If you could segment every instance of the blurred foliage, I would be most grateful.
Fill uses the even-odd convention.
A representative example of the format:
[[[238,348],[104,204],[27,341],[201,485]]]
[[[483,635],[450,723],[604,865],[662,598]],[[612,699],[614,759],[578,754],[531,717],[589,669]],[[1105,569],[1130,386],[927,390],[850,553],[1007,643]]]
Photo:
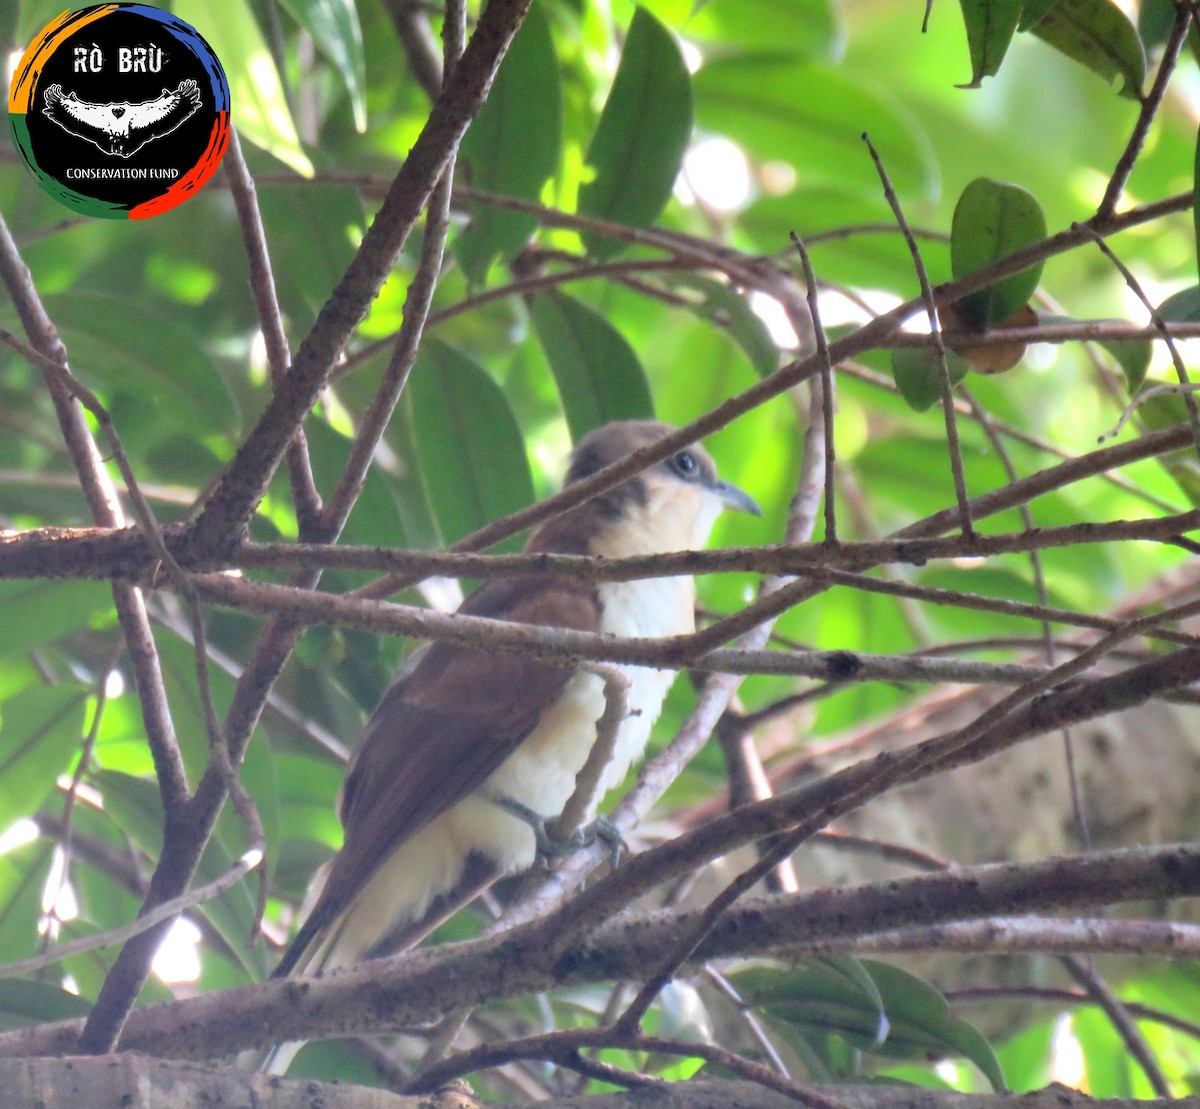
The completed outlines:
[[[637,227],[657,226],[796,270],[789,232],[808,242],[831,329],[917,294],[913,265],[861,136],[869,132],[917,237],[931,281],[940,282],[1093,213],[1138,117],[1138,96],[1172,22],[1168,0],[1146,0],[1137,24],[1107,0],[969,0],[936,6],[923,34],[920,4],[879,0],[538,1],[462,151],[458,181],[528,202],[521,212],[492,206],[477,194],[459,206],[428,338],[343,542],[438,547],[556,487],[571,441],[601,421],[637,413],[685,423],[774,370],[792,351],[711,266],[653,270],[661,250],[540,218],[536,202]],[[67,219],[10,154],[0,159],[0,206],[67,345],[74,371],[105,402],[161,521],[177,521],[235,451],[269,396],[263,355],[234,206],[219,176],[186,205],[144,222]],[[225,0],[172,2],[212,42],[230,74],[235,118],[254,174],[293,349],[350,260],[384,188],[421,128],[429,106],[387,15],[400,1]],[[96,583],[0,583],[5,615],[0,642],[0,830],[64,805],[55,783],[78,769],[81,736],[95,726],[73,833],[96,849],[73,855],[69,876],[79,913],[55,926],[64,940],[126,923],[161,842],[162,816],[126,663],[111,667],[118,640],[107,590]],[[287,925],[314,867],[337,847],[338,740],[348,747],[409,645],[342,630],[310,630],[277,684],[242,775],[264,818],[272,875],[268,919]],[[991,1050],[920,981],[862,969],[777,980],[767,1014],[808,1046],[814,1073],[858,1075],[902,1058],[892,1073],[910,1079],[931,1053],[969,1057],[962,1088],[983,1088],[983,1073],[1020,1091],[1047,1079],[1055,1013]],[[940,411],[915,412],[892,387],[891,359],[874,351],[839,377],[837,428],[842,536],[881,535],[955,502]],[[1071,454],[1091,450],[1146,372],[1145,349],[1036,345],[1011,373],[966,381],[990,416]],[[38,374],[5,347],[0,357],[0,521],[5,528],[90,524]],[[929,608],[916,623],[894,599],[839,589],[782,616],[778,635],[801,645],[900,653],[934,642],[1031,631],[1027,625],[950,608]],[[722,520],[715,544],[777,542],[793,495],[805,421],[795,397],[781,396],[711,437],[722,475],[753,493],[766,517]],[[331,490],[386,357],[369,344],[394,333],[420,244],[414,235],[307,429],[319,488]],[[1132,489],[1093,478],[1034,501],[1036,526],[1126,518],[1197,499],[1193,460],[1131,469]],[[1051,602],[1103,613],[1183,557],[1169,547],[1145,545],[1111,554],[1046,553]],[[1126,206],[1193,189],[1196,67],[1187,51],[1128,184]],[[1195,319],[1196,244],[1189,210],[1120,233],[1111,242],[1156,304],[1175,293],[1170,319]],[[1122,280],[1093,248],[1048,260],[1032,302],[1047,316],[1142,320]],[[241,886],[206,907],[199,990],[258,979],[270,961],[263,942],[246,951],[254,894]],[[0,948],[13,959],[34,951],[51,848],[42,838],[0,856]],[[168,596],[150,597],[174,712],[193,783],[206,760],[203,722],[182,617]],[[0,1027],[74,1014],[99,987],[111,950],[70,959],[54,982],[8,982],[0,992]],[[921,690],[864,684],[816,701],[795,746],[865,723],[908,704]],[[911,581],[1036,602],[1029,559],[1014,555],[975,565],[903,568]],[[1146,1092],[1101,1014],[1082,1009],[1071,1018],[1093,1095]],[[1026,224],[1013,236],[950,238],[960,197],[983,180],[995,205],[1019,197]],[[217,705],[224,708],[257,623],[234,612],[210,614]],[[1200,979],[1194,968],[1151,973],[1128,988],[1168,1012],[1196,1012]],[[469,298],[579,260],[584,252],[628,268],[521,295]],[[976,495],[1008,481],[978,423],[961,422],[966,485]],[[0,7],[5,50],[21,48],[62,0],[26,0]],[[1200,1071],[1196,1042],[1155,1026],[1152,1044],[1183,1092]],[[712,748],[673,787],[669,804],[682,810],[721,786],[721,759]],[[278,478],[252,527],[258,539],[296,535],[286,481]],[[756,584],[748,574],[702,580],[703,608],[718,614],[741,606]],[[200,876],[220,874],[245,846],[239,821],[225,814]],[[761,709],[798,688],[789,678],[756,677],[741,688],[745,708]],[[1032,270],[980,296],[986,323],[997,320],[988,296],[1025,303],[1039,275]],[[694,704],[694,690],[677,682],[653,742],[662,745]],[[550,1000],[566,1025],[603,1009],[602,991]],[[1023,476],[1055,463],[1054,453],[1010,439],[1011,462]],[[304,1054],[312,1072],[345,1074],[345,1047],[325,1043]],[[1147,423],[1178,422],[1181,405],[1162,404]],[[982,523],[985,530],[1022,527],[1012,511]],[[540,1022],[530,1003],[513,1003],[506,1018]],[[925,376],[916,403],[922,409],[941,397]],[[1154,350],[1150,380],[1168,373],[1163,350]],[[355,574],[327,574],[329,589],[358,583]],[[921,352],[905,352],[911,373],[928,373]],[[7,301],[0,326],[21,330]],[[144,999],[168,995],[156,979]]]

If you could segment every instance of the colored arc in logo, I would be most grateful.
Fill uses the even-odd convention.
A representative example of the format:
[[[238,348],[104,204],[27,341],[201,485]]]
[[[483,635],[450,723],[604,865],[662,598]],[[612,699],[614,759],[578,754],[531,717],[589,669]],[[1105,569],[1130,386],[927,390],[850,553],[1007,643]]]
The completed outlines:
[[[229,141],[229,87],[219,60],[196,29],[171,14],[145,3],[107,3],[60,15],[34,37],[16,69],[9,92],[9,120],[14,143],[27,169],[45,191],[76,212],[111,218],[144,218],[165,212],[193,196],[216,171]]]

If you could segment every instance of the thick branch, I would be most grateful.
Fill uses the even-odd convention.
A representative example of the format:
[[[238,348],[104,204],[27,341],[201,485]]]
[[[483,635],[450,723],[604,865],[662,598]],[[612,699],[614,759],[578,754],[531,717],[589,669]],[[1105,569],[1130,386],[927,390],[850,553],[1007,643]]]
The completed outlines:
[[[604,924],[565,953],[554,952],[536,923],[493,937],[450,946],[420,950],[316,978],[275,981],[134,1010],[126,1025],[120,1048],[179,1058],[211,1057],[288,1039],[379,1031],[435,1019],[459,1007],[556,987],[641,977],[668,956],[702,908],[621,916]],[[1060,911],[1144,899],[1200,894],[1200,850],[1191,844],[1171,846],[1058,858],[1032,864],[995,864],[866,885],[748,900],[727,913],[698,948],[688,966],[697,967],[708,959],[770,953],[792,944],[851,942],[859,933],[1048,910]],[[0,1057],[73,1052],[81,1022],[72,1021],[0,1034]]]

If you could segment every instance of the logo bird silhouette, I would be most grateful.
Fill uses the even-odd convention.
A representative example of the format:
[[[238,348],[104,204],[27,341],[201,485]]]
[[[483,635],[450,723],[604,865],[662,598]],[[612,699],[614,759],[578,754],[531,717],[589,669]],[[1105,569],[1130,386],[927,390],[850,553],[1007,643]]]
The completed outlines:
[[[147,144],[175,130],[198,110],[201,104],[201,94],[196,81],[183,80],[172,93],[164,89],[158,98],[138,103],[121,102],[91,103],[81,100],[73,93],[64,93],[61,84],[53,84],[44,91],[43,113],[64,130],[93,144],[105,154],[129,158]]]

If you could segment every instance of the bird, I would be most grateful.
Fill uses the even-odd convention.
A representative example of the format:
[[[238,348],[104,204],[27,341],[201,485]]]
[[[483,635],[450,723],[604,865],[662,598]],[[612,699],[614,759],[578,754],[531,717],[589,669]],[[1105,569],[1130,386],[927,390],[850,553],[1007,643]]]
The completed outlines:
[[[93,144],[105,154],[129,158],[147,144],[175,130],[201,107],[202,95],[196,81],[189,79],[181,82],[174,92],[163,89],[161,95],[155,99],[137,103],[126,102],[96,103],[80,100],[74,92],[65,94],[60,84],[51,84],[43,93],[43,114],[66,131]]]
[[[348,770],[339,802],[345,840],[297,933],[271,977],[318,973],[410,947],[501,876],[528,870],[545,841],[541,824],[560,815],[593,744],[605,703],[604,682],[594,670],[561,666],[517,653],[434,640],[411,657],[375,709]],[[620,558],[704,547],[716,518],[726,508],[762,515],[747,493],[719,478],[709,453],[693,444],[543,524],[530,535],[525,551]],[[469,595],[457,611],[467,615],[625,637],[673,636],[694,632],[695,583],[690,575],[598,584],[553,573],[491,578]],[[626,708],[597,795],[617,785],[642,754],[676,672],[629,665]],[[565,481],[568,487],[674,431],[651,419],[608,423],[584,436],[573,451]]]

